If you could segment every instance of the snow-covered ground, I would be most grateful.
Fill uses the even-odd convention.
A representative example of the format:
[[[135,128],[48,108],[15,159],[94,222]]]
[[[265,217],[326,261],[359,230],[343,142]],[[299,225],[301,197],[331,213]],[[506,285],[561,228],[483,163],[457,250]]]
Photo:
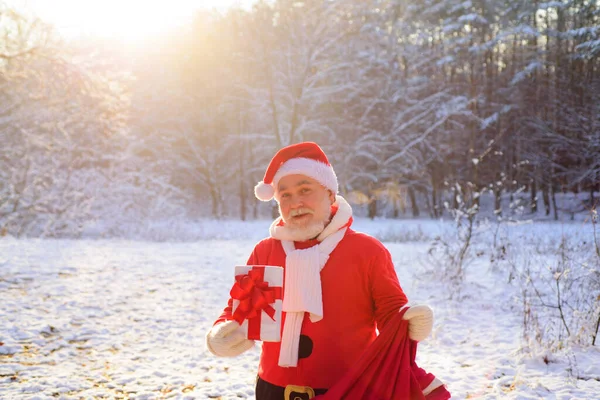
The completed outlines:
[[[205,239],[191,242],[152,242],[117,240],[52,240],[0,238],[0,399],[113,398],[146,399],[176,398],[187,399],[221,399],[252,398],[259,352],[258,347],[235,359],[218,359],[204,349],[204,335],[225,304],[231,284],[234,264],[244,264],[256,241],[266,234],[269,221],[225,222],[205,222],[201,230]],[[427,303],[435,309],[436,320],[432,336],[419,345],[418,363],[446,382],[455,399],[600,399],[600,348],[572,348],[563,356],[528,350],[521,340],[522,317],[515,301],[515,287],[508,284],[505,271],[495,271],[483,258],[469,266],[466,282],[458,293],[432,278],[427,254],[431,240],[447,226],[434,221],[373,221],[357,219],[355,228],[394,242],[385,242],[393,256],[402,286],[413,303]],[[538,223],[514,228],[513,238],[527,231],[552,240],[562,234],[578,237],[584,227],[581,223],[565,224]]]

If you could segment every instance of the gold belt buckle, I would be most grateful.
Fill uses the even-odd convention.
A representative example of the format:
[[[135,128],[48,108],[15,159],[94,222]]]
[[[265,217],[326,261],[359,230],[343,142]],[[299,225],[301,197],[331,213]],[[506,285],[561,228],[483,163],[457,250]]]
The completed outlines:
[[[285,400],[304,400],[300,396],[292,397],[293,393],[303,394],[307,394],[309,399],[315,398],[315,392],[311,387],[305,386],[291,385],[287,385],[285,389],[284,394]]]

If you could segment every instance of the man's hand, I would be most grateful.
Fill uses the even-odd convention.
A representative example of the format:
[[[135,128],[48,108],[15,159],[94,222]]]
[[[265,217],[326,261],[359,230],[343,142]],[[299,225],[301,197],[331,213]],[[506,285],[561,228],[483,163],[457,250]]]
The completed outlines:
[[[409,324],[409,338],[416,341],[422,341],[430,335],[433,325],[433,311],[428,305],[417,305],[408,308],[403,317],[404,320],[408,320]]]
[[[225,321],[214,326],[206,335],[206,347],[214,355],[222,357],[234,357],[248,350],[254,346],[254,341],[246,338],[244,333],[239,329],[240,327],[239,323],[235,321]]]

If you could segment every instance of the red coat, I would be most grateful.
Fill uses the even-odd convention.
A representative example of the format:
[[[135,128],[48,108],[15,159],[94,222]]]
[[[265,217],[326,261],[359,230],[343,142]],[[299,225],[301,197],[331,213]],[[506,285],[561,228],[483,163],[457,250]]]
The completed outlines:
[[[376,328],[384,331],[386,323],[407,303],[407,298],[400,286],[389,252],[377,239],[349,228],[344,237],[330,255],[329,260],[321,272],[323,310],[324,318],[313,324],[305,313],[301,334],[309,337],[313,344],[312,352],[308,357],[299,359],[297,367],[282,368],[278,366],[280,343],[263,342],[258,374],[263,380],[279,386],[294,384],[327,390],[344,375],[359,358],[363,352],[376,338]],[[280,240],[268,238],[258,243],[248,260],[247,265],[269,265],[285,267],[286,256]],[[232,299],[216,323],[232,319]],[[295,243],[297,249],[304,249],[319,243],[315,240]]]

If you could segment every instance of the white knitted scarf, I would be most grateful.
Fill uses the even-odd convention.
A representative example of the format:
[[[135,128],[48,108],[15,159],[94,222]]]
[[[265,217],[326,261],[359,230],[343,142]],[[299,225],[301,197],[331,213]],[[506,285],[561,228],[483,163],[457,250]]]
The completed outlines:
[[[299,341],[304,314],[308,311],[311,322],[315,323],[323,318],[322,292],[320,272],[326,264],[329,256],[343,238],[347,230],[345,226],[352,215],[352,209],[343,197],[336,196],[338,210],[330,222],[316,239],[321,243],[310,248],[296,250],[288,228],[280,224],[281,217],[274,221],[270,229],[271,237],[281,240],[283,248],[286,254],[285,281],[285,288],[282,309],[287,313],[281,341],[280,355],[278,365],[284,367],[296,367],[298,362]]]

